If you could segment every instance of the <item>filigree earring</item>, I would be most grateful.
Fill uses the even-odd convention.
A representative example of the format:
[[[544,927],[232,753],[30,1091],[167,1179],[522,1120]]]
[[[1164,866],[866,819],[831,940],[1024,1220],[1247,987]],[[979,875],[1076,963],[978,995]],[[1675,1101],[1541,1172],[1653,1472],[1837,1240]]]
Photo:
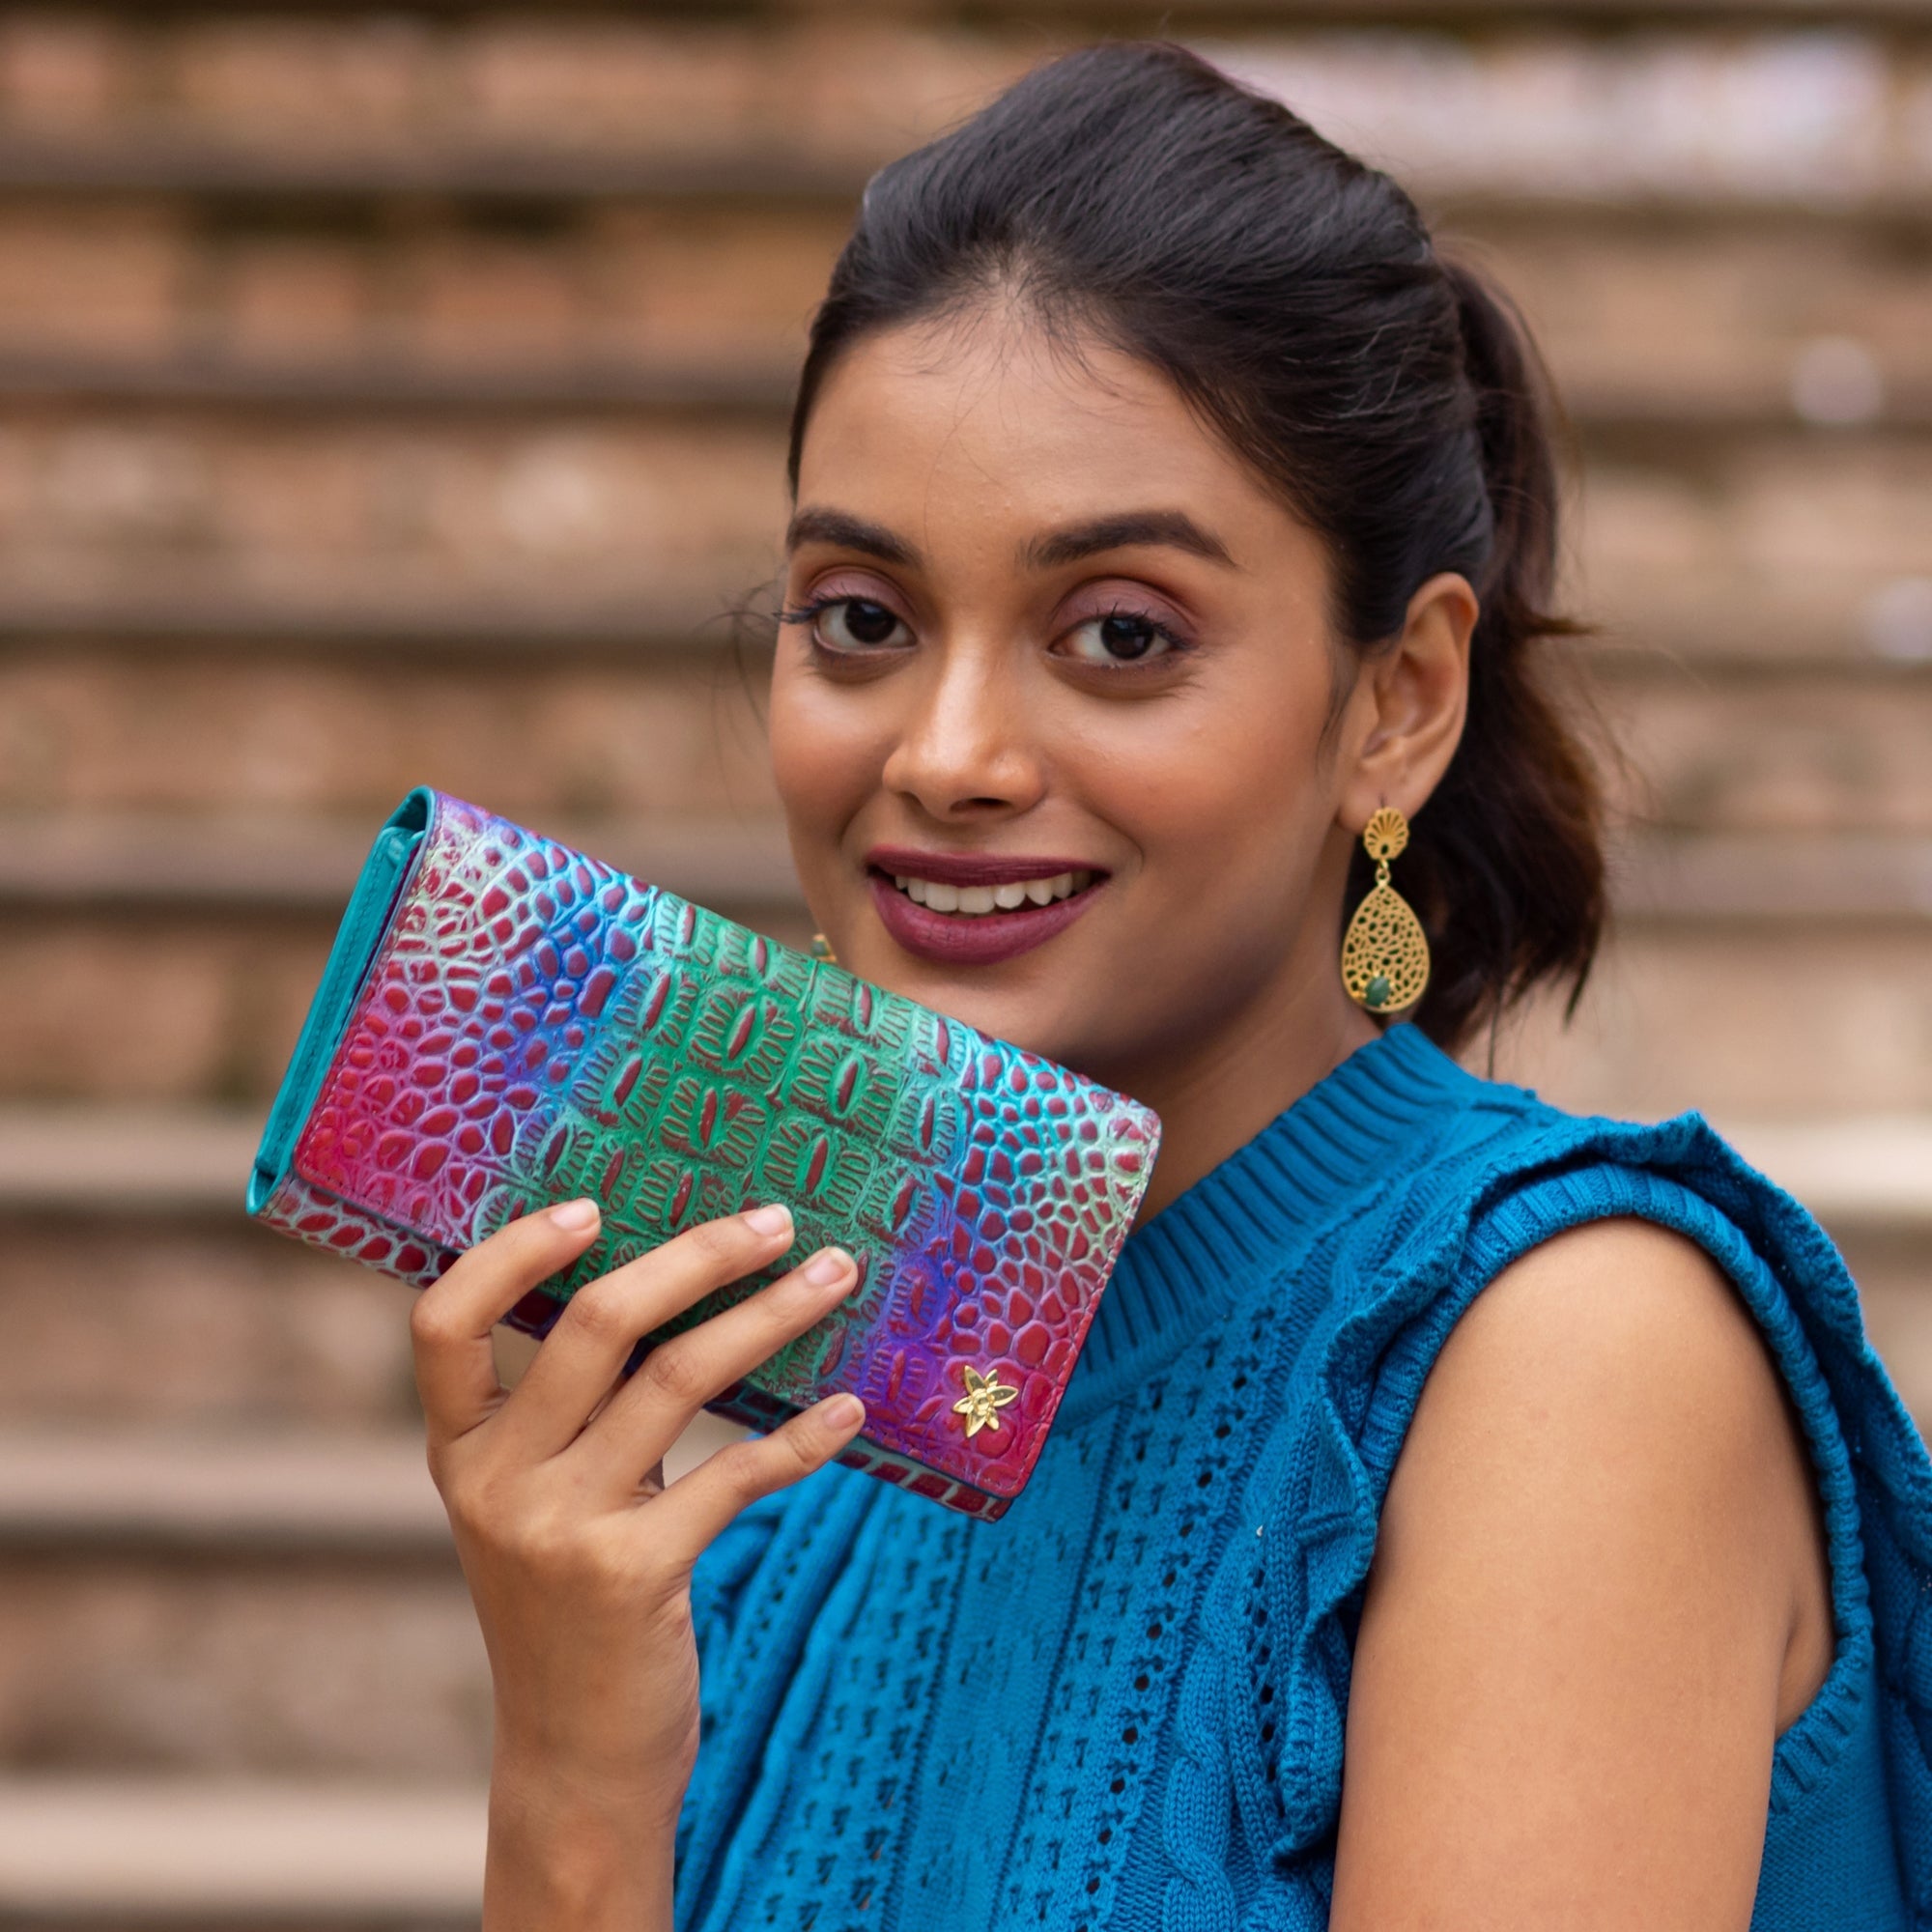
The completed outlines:
[[[810,952],[812,958],[834,964],[838,964],[836,955],[829,941],[823,932],[814,932],[810,937]]]
[[[1372,816],[1362,835],[1364,847],[1376,864],[1376,884],[1355,911],[1344,938],[1340,965],[1345,987],[1356,1004],[1377,1014],[1393,1013],[1415,1004],[1428,982],[1431,960],[1426,936],[1413,910],[1389,883],[1389,862],[1404,850],[1408,840],[1407,821],[1400,810],[1384,806]]]

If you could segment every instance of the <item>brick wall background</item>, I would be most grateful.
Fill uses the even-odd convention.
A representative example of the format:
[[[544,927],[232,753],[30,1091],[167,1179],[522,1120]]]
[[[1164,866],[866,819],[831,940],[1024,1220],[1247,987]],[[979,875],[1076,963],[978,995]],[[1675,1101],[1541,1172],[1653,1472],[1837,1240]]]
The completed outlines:
[[[246,1228],[237,1202],[256,1132],[371,828],[412,781],[488,799],[790,940],[805,933],[725,612],[772,569],[787,389],[807,320],[867,173],[1061,44],[1160,23],[1114,0],[789,0],[685,7],[222,5],[0,9],[0,1922],[428,1928],[473,1922],[488,1741],[488,1676],[416,1438],[402,1287]],[[1174,0],[1166,24],[1397,170],[1524,301],[1569,399],[1582,466],[1571,590],[1605,629],[1582,656],[1630,769],[1620,785],[1617,938],[1574,1026],[1539,1011],[1502,1039],[1500,1067],[1570,1103],[1651,1116],[1696,1104],[1821,1212],[1855,1264],[1874,1334],[1921,1416],[1932,1396],[1932,0]]]

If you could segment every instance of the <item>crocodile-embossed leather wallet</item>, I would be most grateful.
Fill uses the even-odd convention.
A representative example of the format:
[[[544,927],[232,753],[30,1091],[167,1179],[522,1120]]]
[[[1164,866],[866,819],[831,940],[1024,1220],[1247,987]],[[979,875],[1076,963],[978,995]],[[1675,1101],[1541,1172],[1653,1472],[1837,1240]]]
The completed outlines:
[[[426,1287],[465,1249],[519,1214],[583,1194],[602,1204],[599,1241],[503,1317],[525,1332],[545,1334],[575,1289],[696,1222],[774,1199],[792,1208],[798,1238],[784,1262],[711,1295],[640,1343],[632,1356],[738,1299],[826,1241],[855,1253],[861,1280],[839,1307],[708,1406],[760,1429],[838,1389],[861,1395],[868,1420],[841,1461],[965,1513],[997,1518],[1027,1482],[1150,1175],[1160,1124],[1146,1106],[455,798],[420,787],[390,816],[364,865],[268,1123],[248,1189],[248,1211],[278,1231]]]

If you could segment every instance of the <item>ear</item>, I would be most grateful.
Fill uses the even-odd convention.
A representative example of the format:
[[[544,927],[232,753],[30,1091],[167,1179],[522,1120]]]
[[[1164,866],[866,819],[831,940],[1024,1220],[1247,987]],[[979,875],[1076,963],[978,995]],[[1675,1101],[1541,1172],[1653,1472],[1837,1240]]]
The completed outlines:
[[[1411,597],[1399,638],[1364,662],[1344,711],[1337,820],[1357,835],[1379,807],[1390,804],[1412,818],[1436,786],[1459,743],[1466,717],[1470,641],[1480,607],[1469,582],[1459,573],[1440,573],[1427,581]]]

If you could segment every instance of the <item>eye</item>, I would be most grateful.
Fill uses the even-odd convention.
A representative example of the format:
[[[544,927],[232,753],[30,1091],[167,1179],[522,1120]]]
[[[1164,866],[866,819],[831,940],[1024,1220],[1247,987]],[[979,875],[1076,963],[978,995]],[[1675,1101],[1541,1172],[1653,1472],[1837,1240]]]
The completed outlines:
[[[1127,610],[1117,610],[1086,620],[1065,635],[1068,648],[1063,653],[1084,663],[1119,666],[1144,662],[1172,655],[1185,647],[1171,630],[1145,613]]]
[[[894,634],[908,629],[894,611],[878,601],[857,596],[823,597],[780,613],[781,622],[810,624],[812,640],[821,647],[834,652],[860,653],[911,642],[909,631],[903,638]]]

